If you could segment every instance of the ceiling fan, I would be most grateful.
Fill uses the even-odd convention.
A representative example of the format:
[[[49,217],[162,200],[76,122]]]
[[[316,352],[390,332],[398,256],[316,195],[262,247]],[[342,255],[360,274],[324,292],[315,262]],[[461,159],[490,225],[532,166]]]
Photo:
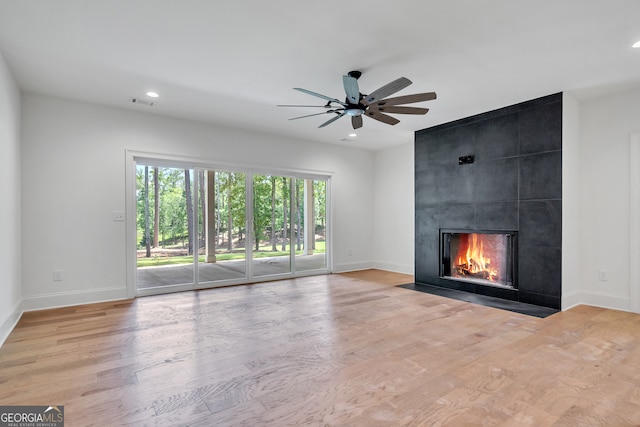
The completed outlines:
[[[343,83],[346,95],[345,101],[330,97],[301,88],[293,89],[329,101],[323,106],[301,105],[277,105],[281,107],[313,107],[326,108],[324,112],[296,117],[288,120],[293,120],[325,114],[335,114],[332,118],[321,124],[319,128],[327,126],[345,115],[350,116],[353,128],[357,129],[363,126],[362,116],[365,115],[381,122],[391,125],[398,124],[399,120],[387,114],[425,114],[430,110],[423,108],[401,106],[403,105],[436,99],[436,92],[431,92],[408,95],[391,98],[386,98],[413,83],[405,77],[401,77],[383,86],[367,95],[361,93],[357,81],[362,73],[358,71],[351,71],[343,77]]]

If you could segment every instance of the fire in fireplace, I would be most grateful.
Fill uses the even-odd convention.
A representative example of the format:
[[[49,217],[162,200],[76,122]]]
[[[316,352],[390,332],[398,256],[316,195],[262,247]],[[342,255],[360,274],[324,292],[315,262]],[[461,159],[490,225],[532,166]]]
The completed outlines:
[[[513,289],[517,288],[516,283],[516,232],[494,231],[477,231],[441,230],[441,277],[448,279],[470,282],[478,284],[502,287]]]

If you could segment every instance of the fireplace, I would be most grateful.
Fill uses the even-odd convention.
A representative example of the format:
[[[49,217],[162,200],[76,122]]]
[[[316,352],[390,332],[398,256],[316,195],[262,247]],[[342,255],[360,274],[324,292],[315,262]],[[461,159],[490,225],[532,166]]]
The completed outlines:
[[[562,255],[563,207],[562,176],[563,94],[559,93],[416,131],[414,151],[415,181],[415,247],[415,283],[556,309],[561,308],[562,292]],[[501,280],[496,282],[485,278],[491,272],[478,273],[468,267],[484,264],[477,260],[451,265],[451,247],[445,251],[443,231],[449,233],[453,240],[458,238],[456,233],[477,234],[503,234],[507,251],[505,266],[496,269]],[[493,255],[482,254],[490,259],[489,266],[495,266],[497,262]],[[489,250],[487,244],[483,242],[483,251]],[[444,255],[448,255],[448,262],[443,262]]]
[[[517,289],[517,232],[513,231],[469,230],[462,230],[440,229],[440,278],[470,283],[478,285],[490,286],[508,289]]]

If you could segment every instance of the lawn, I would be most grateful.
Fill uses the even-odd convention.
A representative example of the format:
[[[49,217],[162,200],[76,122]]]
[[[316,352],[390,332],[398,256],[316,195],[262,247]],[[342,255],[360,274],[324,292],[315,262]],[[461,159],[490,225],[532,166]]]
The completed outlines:
[[[189,264],[193,262],[193,256],[153,256],[149,258],[137,258],[137,267],[161,266],[168,265]],[[253,251],[253,258],[263,258],[289,255],[289,244],[286,251],[277,251],[273,252],[270,245],[261,246],[259,251]],[[220,261],[245,259],[245,251],[240,252],[222,252],[216,254],[216,260]],[[325,241],[317,241],[314,253],[325,253]],[[204,255],[198,257],[199,262],[204,262]],[[301,255],[303,251],[296,251],[296,255]]]

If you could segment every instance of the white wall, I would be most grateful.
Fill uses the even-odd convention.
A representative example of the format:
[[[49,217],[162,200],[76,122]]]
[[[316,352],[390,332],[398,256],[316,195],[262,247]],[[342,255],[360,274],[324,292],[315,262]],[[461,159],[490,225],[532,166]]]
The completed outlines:
[[[6,338],[21,314],[21,277],[20,273],[21,257],[21,242],[20,229],[21,207],[20,184],[20,92],[1,54],[0,55],[0,193],[2,197],[2,206],[0,213],[0,346]]]
[[[22,278],[25,310],[126,297],[125,224],[112,221],[112,211],[125,211],[125,151],[130,150],[180,155],[210,161],[312,171],[332,171],[332,207],[334,254],[334,272],[373,267],[372,209],[373,152],[293,140],[218,126],[31,94],[23,96],[22,121],[23,241],[24,255]],[[53,282],[53,269],[63,269],[63,282]]]
[[[374,222],[372,233],[374,237],[374,259],[376,268],[410,274],[414,274],[414,150],[414,144],[411,143],[375,152],[374,160],[375,176],[373,183],[374,208],[373,213]]]
[[[638,265],[638,260],[629,258],[630,236],[630,165],[630,136],[640,131],[640,91],[636,90],[582,102],[580,106],[580,179],[581,183],[580,202],[580,263],[580,303],[630,311],[639,301],[630,301],[630,295],[637,295],[640,283],[630,283],[630,268]],[[605,271],[606,281],[600,280],[600,271]]]

